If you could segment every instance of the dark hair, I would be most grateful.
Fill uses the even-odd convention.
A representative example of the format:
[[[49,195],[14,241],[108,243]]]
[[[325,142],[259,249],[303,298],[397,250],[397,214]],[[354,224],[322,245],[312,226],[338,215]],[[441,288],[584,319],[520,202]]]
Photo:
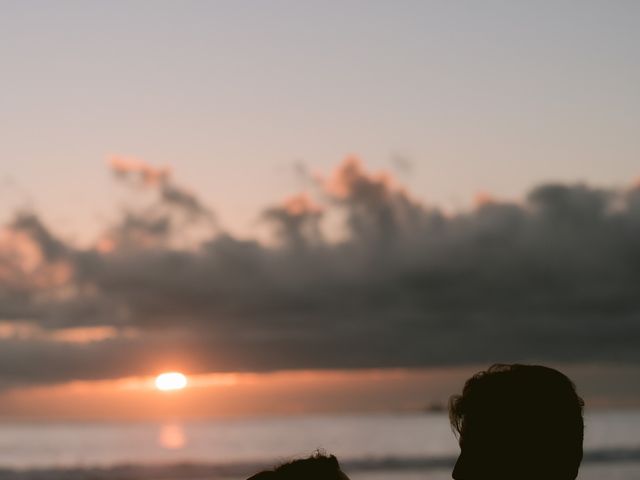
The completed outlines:
[[[449,404],[449,415],[452,427],[463,445],[466,437],[478,437],[479,443],[492,444],[493,448],[499,448],[512,461],[515,452],[520,462],[523,458],[536,459],[532,468],[543,470],[546,475],[572,480],[576,477],[582,457],[584,401],[578,396],[571,380],[559,371],[544,366],[513,364],[496,364],[476,374],[465,383],[462,394],[451,397]]]
[[[333,455],[328,456],[321,452],[317,452],[308,458],[294,460],[290,462],[282,464],[272,470],[260,472],[252,476],[247,480],[344,480],[346,477],[340,468],[337,458]]]

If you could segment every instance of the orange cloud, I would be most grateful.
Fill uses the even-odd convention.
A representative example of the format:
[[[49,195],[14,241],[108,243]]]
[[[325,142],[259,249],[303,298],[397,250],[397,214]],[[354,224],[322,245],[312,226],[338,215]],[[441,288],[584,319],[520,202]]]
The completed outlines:
[[[65,260],[48,261],[39,244],[29,234],[11,227],[0,230],[0,283],[20,290],[37,288],[44,289],[62,286],[68,282],[72,276],[72,268]]]
[[[134,335],[132,331],[128,330],[121,332],[117,328],[106,326],[98,326],[94,327],[80,327],[63,329],[55,331],[47,336],[54,341],[69,343],[83,344],[103,341],[118,337],[119,336],[125,336],[129,337]]]
[[[383,171],[370,173],[366,169],[361,159],[356,156],[348,156],[332,173],[327,180],[321,181],[326,192],[335,197],[340,199],[344,199],[348,197],[364,183],[383,192],[401,192],[406,195],[405,189],[398,185],[391,173]]]
[[[322,206],[314,202],[307,193],[303,192],[285,199],[283,206],[287,213],[293,216],[301,216],[311,214],[320,214],[325,210]]]
[[[4,339],[23,340],[34,340],[50,342],[77,344],[86,344],[108,340],[120,337],[125,338],[132,338],[137,335],[136,330],[129,328],[123,329],[119,329],[109,326],[81,327],[66,328],[54,330],[46,330],[34,323],[23,320],[0,322],[0,340]]]
[[[489,204],[494,203],[495,203],[495,197],[489,193],[485,191],[480,191],[475,194],[474,199],[474,205],[478,207]]]
[[[141,160],[134,157],[112,156],[108,160],[111,169],[115,174],[120,176],[137,175],[142,184],[146,186],[153,186],[163,184],[168,180],[171,174],[170,168],[166,167],[154,167]]]

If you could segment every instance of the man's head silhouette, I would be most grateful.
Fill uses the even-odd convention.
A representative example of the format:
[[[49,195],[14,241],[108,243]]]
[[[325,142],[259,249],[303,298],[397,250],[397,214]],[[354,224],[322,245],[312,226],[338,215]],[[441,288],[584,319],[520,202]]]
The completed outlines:
[[[462,394],[451,398],[449,408],[451,423],[459,438],[461,452],[452,474],[454,480],[503,480],[507,479],[572,480],[576,478],[582,457],[583,427],[583,400],[577,395],[574,384],[564,375],[556,370],[542,366],[513,364],[515,365],[493,365],[488,370],[476,374],[466,382]]]

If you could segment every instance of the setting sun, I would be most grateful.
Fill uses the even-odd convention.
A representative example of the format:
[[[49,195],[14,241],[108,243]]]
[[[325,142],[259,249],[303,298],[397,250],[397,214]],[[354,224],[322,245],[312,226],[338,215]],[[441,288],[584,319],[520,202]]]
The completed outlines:
[[[187,384],[187,379],[185,375],[181,373],[177,372],[167,372],[161,374],[156,377],[155,381],[155,385],[157,389],[163,391],[180,390],[185,388]]]

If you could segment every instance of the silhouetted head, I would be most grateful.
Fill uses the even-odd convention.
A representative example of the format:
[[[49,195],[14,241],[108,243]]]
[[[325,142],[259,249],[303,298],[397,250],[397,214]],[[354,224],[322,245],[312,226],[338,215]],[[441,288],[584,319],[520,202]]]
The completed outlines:
[[[476,374],[466,382],[462,394],[451,398],[449,407],[450,421],[459,438],[461,452],[452,474],[454,480],[503,480],[507,479],[572,480],[576,478],[582,457],[583,427],[583,401],[577,394],[573,383],[564,375],[556,370],[542,366],[516,365],[493,365],[488,370]]]
[[[349,480],[347,476],[341,471],[337,458],[333,455],[327,456],[317,452],[316,454],[308,458],[295,460],[279,466],[273,470],[260,472],[252,476],[247,480]]]

